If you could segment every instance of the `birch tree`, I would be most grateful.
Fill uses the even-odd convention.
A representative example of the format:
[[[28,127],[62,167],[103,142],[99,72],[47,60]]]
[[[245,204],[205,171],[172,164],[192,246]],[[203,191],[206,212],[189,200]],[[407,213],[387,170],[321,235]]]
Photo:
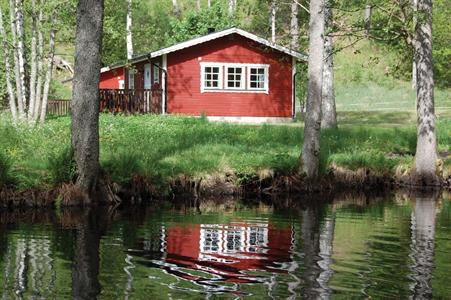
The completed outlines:
[[[34,117],[36,98],[36,87],[37,65],[37,21],[36,4],[36,0],[31,0],[32,8],[32,12],[31,10],[32,18],[32,27],[31,32],[32,30],[31,47],[31,68],[29,92],[30,96],[29,101],[29,110],[28,119],[31,123]]]
[[[332,27],[332,11],[329,0],[325,0],[324,14],[325,22],[325,28],[327,32],[324,38],[324,60],[322,88],[322,119],[321,126],[324,128],[337,128],[337,124],[336,107],[334,90],[333,51],[333,39],[331,35]]]
[[[415,29],[415,39],[414,43],[415,49],[415,58],[417,74],[417,144],[415,158],[415,167],[414,184],[418,184],[424,186],[438,184],[438,178],[436,174],[436,145],[434,95],[433,63],[432,60],[432,0],[418,0],[418,17]]]
[[[127,59],[130,60],[132,59],[134,52],[133,54],[133,49],[132,30],[132,0],[127,0],[127,19],[126,24],[127,44]]]
[[[49,52],[48,55],[46,75],[43,89],[43,93],[42,97],[41,104],[40,123],[43,124],[45,120],[46,116],[48,99],[49,92],[52,76],[53,64],[54,60],[55,42],[55,37],[56,33],[55,24],[56,20],[55,16],[52,16],[52,28],[50,34]]]
[[[44,45],[44,40],[43,35],[42,28],[39,28],[38,33],[38,56],[39,58],[37,68],[37,74],[36,93],[35,100],[36,102],[34,106],[33,119],[35,123],[39,116],[39,112],[41,111],[41,102],[42,86],[43,78],[42,80],[43,72],[43,67]],[[39,24],[42,24],[43,20],[43,14],[42,9],[40,9],[39,14]]]
[[[310,0],[309,42],[308,75],[308,88],[306,114],[304,132],[304,139],[301,157],[301,172],[305,173],[308,179],[312,179],[318,176],[319,168],[320,142],[321,116],[322,80],[323,75],[324,41],[324,0]]]
[[[233,0],[228,0],[228,14],[229,16],[233,16],[235,7],[235,1]]]
[[[23,0],[15,0],[16,27],[17,44],[16,45],[16,54],[18,58],[19,82],[18,86],[16,88],[20,90],[22,110],[20,111],[20,115],[21,119],[25,119],[26,103],[26,96],[27,96],[25,84],[25,70],[24,47],[24,38],[23,15]]]
[[[372,5],[368,3],[367,4],[365,7],[364,14],[364,27],[366,36],[369,36],[371,27],[372,9]]]
[[[7,90],[9,101],[9,105],[12,116],[13,122],[15,125],[17,121],[17,111],[14,90],[11,81],[11,67],[10,63],[9,50],[7,38],[3,23],[3,14],[0,6],[0,36],[2,43],[3,49],[2,53],[3,57],[3,61],[5,68],[5,73]]]
[[[77,169],[77,179],[76,184],[83,194],[83,200],[84,204],[88,204],[92,203],[100,185],[99,178],[99,89],[98,89],[100,77],[101,60],[101,47],[103,28],[104,0],[79,0],[77,7],[77,21],[75,45],[75,58],[73,88],[72,119],[72,143]]]
[[[274,43],[276,43],[276,17],[277,5],[275,0],[272,0],[271,5],[270,21],[271,29],[271,41]]]
[[[293,0],[292,4],[291,5],[291,12],[290,31],[291,41],[290,45],[292,49],[297,51],[298,49],[299,34],[298,15],[298,7],[297,0]]]
[[[175,14],[178,17],[176,18],[180,18],[181,15],[181,11],[179,6],[177,0],[172,0],[173,9]]]

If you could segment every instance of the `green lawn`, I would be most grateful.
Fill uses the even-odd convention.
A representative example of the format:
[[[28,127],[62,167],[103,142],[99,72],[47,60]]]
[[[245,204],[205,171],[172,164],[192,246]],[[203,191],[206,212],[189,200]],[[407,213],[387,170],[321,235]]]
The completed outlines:
[[[137,174],[150,178],[156,183],[164,185],[171,180],[180,176],[194,178],[214,174],[233,174],[246,178],[274,172],[293,173],[296,169],[302,141],[302,128],[295,126],[252,126],[210,123],[202,119],[172,116],[123,116],[101,115],[101,163],[104,170],[120,183],[130,179],[132,175]],[[71,173],[70,154],[67,150],[70,144],[70,117],[51,118],[42,128],[15,128],[10,126],[6,116],[0,116],[0,166],[0,180],[12,182],[20,189],[47,186],[68,180]],[[412,162],[415,149],[416,132],[413,126],[388,128],[372,126],[343,126],[338,130],[324,130],[322,136],[322,171],[327,172],[328,168],[333,164],[351,169],[368,168],[376,172],[393,172],[397,165],[409,166]],[[439,149],[442,153],[451,151],[451,120],[439,122],[438,131],[438,141]],[[451,161],[449,155],[445,162],[448,169],[451,165]]]

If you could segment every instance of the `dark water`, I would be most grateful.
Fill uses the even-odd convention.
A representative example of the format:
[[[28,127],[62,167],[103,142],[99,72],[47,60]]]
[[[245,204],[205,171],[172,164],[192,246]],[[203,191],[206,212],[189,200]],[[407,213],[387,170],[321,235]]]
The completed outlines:
[[[252,205],[230,202],[215,205],[210,202],[203,202],[199,209],[184,207],[161,209],[66,211],[55,212],[45,211],[0,213],[0,299],[62,299],[66,298],[89,299],[95,298],[104,299],[296,299],[341,299],[362,298],[387,299],[424,298],[451,299],[451,201],[449,196],[434,194],[410,196],[405,193],[392,196],[372,199],[365,196],[341,196],[328,203],[316,200],[306,204],[292,206],[258,203]],[[277,203],[289,203],[291,200],[281,200]]]

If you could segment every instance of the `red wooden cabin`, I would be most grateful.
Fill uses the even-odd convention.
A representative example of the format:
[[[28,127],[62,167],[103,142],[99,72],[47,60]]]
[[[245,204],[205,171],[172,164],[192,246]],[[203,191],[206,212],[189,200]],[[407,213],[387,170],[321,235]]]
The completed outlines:
[[[127,68],[121,64],[102,69],[100,89],[140,91],[161,90],[161,101],[152,100],[153,105],[161,105],[161,109],[151,109],[152,112],[198,116],[205,114],[209,119],[216,120],[251,122],[270,122],[290,120],[294,115],[294,78],[296,71],[296,60],[306,60],[305,55],[272,43],[240,29],[233,28],[213,33],[144,55],[135,57],[131,62],[132,68]],[[146,102],[140,106],[146,108]]]

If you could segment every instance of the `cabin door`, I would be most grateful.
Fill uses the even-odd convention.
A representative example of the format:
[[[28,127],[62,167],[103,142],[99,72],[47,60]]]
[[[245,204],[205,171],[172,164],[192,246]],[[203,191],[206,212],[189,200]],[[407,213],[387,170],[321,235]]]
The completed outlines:
[[[144,67],[144,89],[151,89],[151,65],[149,64],[145,64]]]

